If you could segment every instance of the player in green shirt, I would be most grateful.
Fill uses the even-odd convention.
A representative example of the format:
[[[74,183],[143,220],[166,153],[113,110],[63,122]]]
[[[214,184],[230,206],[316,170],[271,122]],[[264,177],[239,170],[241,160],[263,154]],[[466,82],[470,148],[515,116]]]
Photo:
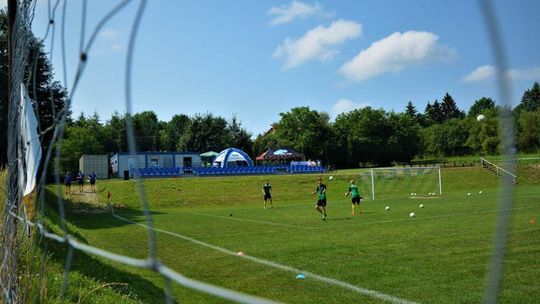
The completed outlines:
[[[345,193],[345,196],[351,195],[352,199],[352,215],[355,215],[355,207],[356,205],[360,205],[362,198],[360,195],[360,193],[357,185],[356,185],[354,180],[351,180],[350,183],[349,187],[348,192]],[[360,212],[361,213],[362,213],[361,209]]]
[[[322,220],[325,220],[327,216],[326,210],[326,206],[327,202],[326,193],[327,187],[322,182],[322,178],[318,178],[318,185],[314,192],[311,194],[313,195],[317,194],[318,198],[315,208],[319,213],[323,214],[323,216]]]
[[[269,180],[266,180],[264,185],[263,185],[262,189],[264,204],[264,209],[266,209],[266,204],[268,200],[270,203],[271,208],[273,208],[273,204],[271,192],[272,187],[271,186],[269,182]]]

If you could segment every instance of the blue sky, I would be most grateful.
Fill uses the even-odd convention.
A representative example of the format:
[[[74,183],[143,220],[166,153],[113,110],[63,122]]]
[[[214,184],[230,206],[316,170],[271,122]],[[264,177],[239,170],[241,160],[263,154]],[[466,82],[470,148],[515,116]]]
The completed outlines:
[[[477,1],[390,1],[207,1],[149,0],[136,44],[133,72],[133,111],[153,110],[163,121],[178,113],[192,114],[209,112],[229,118],[235,113],[246,128],[256,135],[268,129],[271,123],[279,120],[279,113],[296,106],[306,106],[328,112],[333,118],[340,112],[367,105],[388,110],[402,111],[410,99],[421,112],[428,101],[439,100],[449,91],[461,108],[467,110],[476,99],[486,96],[499,100],[494,80],[493,57]],[[138,1],[133,2],[103,28],[90,52],[88,66],[74,98],[73,108],[74,114],[98,112],[105,120],[114,110],[125,112],[123,80],[128,35]],[[513,81],[513,98],[517,104],[523,91],[540,79],[539,0],[502,1],[494,1],[508,49],[510,76]],[[77,62],[80,31],[81,1],[68,1],[66,25],[68,86],[71,86]],[[88,0],[87,34],[104,14],[120,1],[109,0]],[[36,35],[43,36],[47,23],[47,1],[38,1],[33,28]],[[57,79],[63,80],[58,27],[53,61]],[[61,9],[57,9],[55,20],[60,24]]]

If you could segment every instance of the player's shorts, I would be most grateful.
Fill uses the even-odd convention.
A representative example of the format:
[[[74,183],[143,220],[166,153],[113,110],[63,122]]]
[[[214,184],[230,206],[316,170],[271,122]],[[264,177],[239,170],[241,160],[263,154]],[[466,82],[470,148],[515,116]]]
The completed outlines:
[[[67,187],[71,186],[71,182],[65,182],[65,186],[69,186]]]
[[[84,180],[78,180],[78,184],[81,185],[85,184],[84,183]]]
[[[316,206],[326,207],[327,202],[326,199],[319,199],[316,204]]]
[[[264,198],[265,202],[267,200],[271,200],[272,198],[271,194],[264,194],[263,200]]]
[[[95,185],[96,181],[94,180],[90,180],[90,184],[93,185]]]
[[[356,197],[352,197],[352,204],[358,204],[356,205],[360,204],[361,198],[362,197],[358,196]]]

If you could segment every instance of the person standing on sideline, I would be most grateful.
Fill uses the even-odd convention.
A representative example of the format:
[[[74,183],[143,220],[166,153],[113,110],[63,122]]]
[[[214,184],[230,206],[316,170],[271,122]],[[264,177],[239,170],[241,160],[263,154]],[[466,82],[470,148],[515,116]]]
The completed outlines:
[[[96,188],[95,186],[97,177],[95,173],[93,171],[88,175],[90,176],[88,176],[91,187],[91,190],[94,192],[96,192]]]
[[[67,194],[67,195],[71,193],[72,176],[71,175],[69,172],[66,172],[66,175],[64,176],[65,194]]]
[[[355,180],[351,180],[350,183],[349,187],[348,192],[345,193],[345,196],[351,195],[352,201],[352,215],[355,215],[355,206],[358,205],[359,207],[362,198],[360,195],[358,188],[359,187],[355,184]],[[361,209],[360,208],[359,212],[362,213]]]
[[[315,208],[319,213],[323,214],[322,220],[325,220],[327,216],[326,207],[327,203],[327,199],[326,195],[327,187],[322,182],[322,178],[318,178],[318,185],[314,192],[311,194],[313,195],[317,194],[318,198]]]
[[[79,192],[82,193],[84,192],[84,173],[81,171],[79,171],[77,175],[77,179],[79,188]]]
[[[266,209],[266,206],[268,200],[270,203],[270,208],[273,208],[273,202],[271,192],[272,188],[270,184],[268,178],[265,182],[265,183],[262,188],[263,197],[264,203],[264,209]]]

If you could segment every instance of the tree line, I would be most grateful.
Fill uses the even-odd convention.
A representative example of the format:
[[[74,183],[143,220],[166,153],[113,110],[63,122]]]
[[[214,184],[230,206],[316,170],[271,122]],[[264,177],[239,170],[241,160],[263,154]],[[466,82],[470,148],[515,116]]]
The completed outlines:
[[[513,114],[516,131],[516,144],[519,152],[532,153],[540,151],[540,86],[536,82],[532,87],[525,91],[518,106],[513,109],[499,107],[493,99],[485,97],[475,101],[467,112],[458,108],[452,96],[446,92],[441,101],[428,102],[423,112],[419,112],[410,100],[402,113],[367,107],[338,115],[332,122],[328,114],[305,107],[298,107],[280,115],[281,119],[273,125],[270,132],[258,136],[254,142],[254,152],[258,153],[271,146],[288,146],[304,152],[307,157],[320,159],[340,167],[354,167],[370,165],[390,165],[394,163],[407,163],[415,158],[463,156],[468,155],[491,155],[501,153],[499,116],[505,112]],[[479,122],[477,118],[481,113],[485,118]]]
[[[304,107],[296,107],[280,114],[280,119],[272,125],[269,131],[259,135],[253,140],[250,132],[244,128],[234,115],[230,120],[208,113],[189,116],[178,113],[168,121],[161,121],[153,111],[140,112],[130,117],[133,124],[136,144],[139,151],[219,151],[228,147],[239,148],[254,157],[272,147],[289,147],[305,154],[306,158],[323,160],[323,162],[341,167],[354,167],[372,165],[390,165],[394,163],[406,163],[418,157],[444,157],[470,155],[490,155],[501,153],[499,117],[502,111],[513,112],[515,118],[517,146],[519,152],[540,152],[540,86],[536,83],[524,93],[521,102],[515,109],[499,108],[491,98],[477,99],[467,112],[458,108],[452,96],[447,92],[441,101],[428,102],[423,112],[419,112],[410,101],[402,113],[367,107],[340,114],[333,122],[327,113]],[[128,150],[125,125],[128,116],[115,113],[104,123],[97,114],[86,116],[82,114],[75,120],[70,119],[66,126],[66,137],[60,147],[63,155],[61,162],[63,168],[76,168],[81,154],[107,154]],[[481,113],[485,118],[480,121],[476,119]]]

